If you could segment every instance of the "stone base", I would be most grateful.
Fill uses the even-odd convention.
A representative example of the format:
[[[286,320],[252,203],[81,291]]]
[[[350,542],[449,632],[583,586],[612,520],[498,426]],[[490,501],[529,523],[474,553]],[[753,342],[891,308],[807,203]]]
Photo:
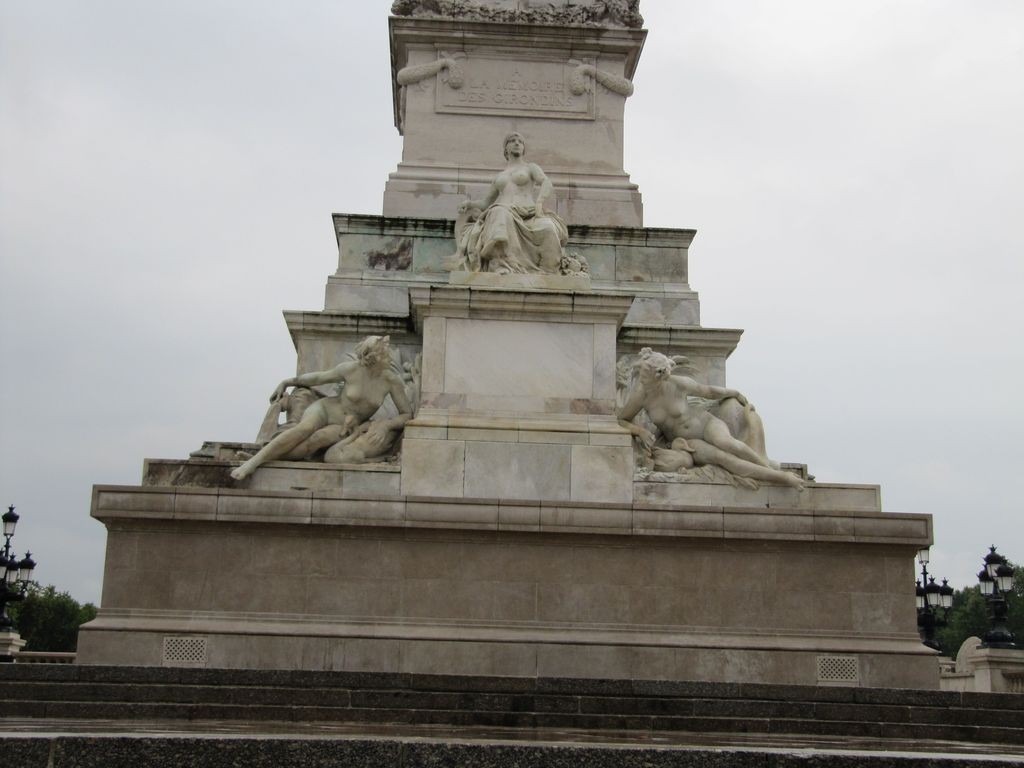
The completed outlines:
[[[939,684],[934,654],[918,642],[913,607],[913,552],[930,541],[930,517],[861,511],[688,507],[630,503],[549,502],[217,488],[97,486],[91,512],[109,528],[101,614],[80,632],[79,662],[89,664],[173,665],[182,661],[207,666],[537,676],[611,677],[935,688]],[[822,674],[839,668],[840,680]]]
[[[901,688],[934,689],[938,687],[938,669],[934,658],[908,655],[909,644],[892,643],[891,652],[845,646],[840,652],[808,644],[804,649],[744,638],[706,639],[707,645],[670,638],[661,646],[651,646],[618,638],[604,643],[586,644],[554,639],[549,642],[463,638],[441,626],[422,628],[417,632],[396,634],[382,627],[370,632],[364,627],[330,628],[302,623],[255,621],[166,615],[142,619],[108,611],[81,631],[77,663],[106,665],[179,666],[238,669],[289,669],[481,676],[675,680],[710,682],[874,686]],[[186,637],[201,640],[207,654],[197,666],[165,660],[166,640]],[[852,659],[855,678],[851,683],[823,682],[817,676],[823,659]]]
[[[333,216],[338,245],[338,269],[329,279],[325,295],[326,312],[365,313],[377,317],[387,316],[402,317],[408,313],[408,288],[418,285],[448,283],[451,278],[446,265],[457,252],[452,220],[444,219],[370,216],[338,213]],[[701,322],[698,295],[688,285],[688,249],[695,235],[695,230],[601,226],[570,226],[566,250],[580,254],[590,266],[590,282],[583,288],[578,279],[554,290],[590,290],[602,296],[630,295],[633,303],[626,321],[627,326],[681,328],[697,328]],[[509,287],[512,281],[530,276],[474,275],[474,281],[501,278],[493,287]],[[551,287],[540,279],[536,285],[521,286],[536,290]],[[671,340],[664,336],[655,342],[662,346]],[[698,349],[688,349],[685,354],[700,354]],[[734,339],[725,354],[735,346]],[[560,278],[554,275],[533,277]]]
[[[605,431],[588,430],[586,422],[576,432],[490,427],[417,426],[413,421],[403,442],[402,494],[409,496],[430,496],[562,501],[629,503],[632,499],[633,451],[628,434],[614,423],[605,425]]]
[[[633,483],[634,500],[648,504],[754,508],[782,508],[818,511],[837,510],[844,514],[854,511],[879,512],[881,507],[879,486],[864,484],[809,483],[802,491],[787,486],[762,484],[756,490],[724,482],[657,482],[641,479]]]
[[[397,495],[400,491],[400,468],[398,464],[385,463],[353,465],[307,462],[275,461],[265,464],[241,485],[230,477],[230,471],[240,464],[240,460],[210,459],[192,459],[187,461],[167,459],[147,459],[144,465],[143,486],[166,486],[203,488],[207,490],[222,488],[244,488],[256,491],[318,491],[343,492],[358,495]]]
[[[483,170],[440,166],[418,167],[403,163],[389,177],[384,189],[383,210],[386,217],[401,218],[422,217],[451,218],[467,198],[485,198],[494,178],[503,168],[497,166]],[[626,173],[589,177],[548,171],[555,188],[553,206],[556,213],[566,221],[574,225],[641,227],[643,218],[642,195]]]
[[[26,641],[22,639],[19,633],[13,630],[0,632],[0,661],[12,661],[16,655],[25,646]]]
[[[615,424],[595,425],[585,424],[575,432],[537,430],[534,421],[517,425],[515,419],[459,420],[457,427],[422,416],[406,427],[403,448],[421,468],[412,483],[431,484],[434,495],[452,498],[530,499],[526,491],[516,491],[516,486],[547,488],[547,501],[616,501],[694,509],[769,508],[801,510],[806,524],[821,523],[828,511],[836,510],[850,534],[866,532],[852,528],[860,513],[880,513],[880,487],[864,484],[809,483],[803,491],[771,484],[749,489],[723,482],[676,482],[639,479],[631,482],[631,492],[608,484],[633,466],[619,467],[624,458],[615,452],[582,451],[581,446],[631,451],[631,438]],[[201,488],[215,494],[218,488],[258,491],[311,491],[358,496],[433,495],[402,490],[402,465],[398,462],[353,465],[286,461],[269,462],[241,485],[228,474],[241,461],[230,456],[239,447],[255,452],[255,444],[209,442],[209,458],[145,460],[142,485]],[[616,474],[591,479],[604,489],[598,499],[576,498],[571,495],[574,457],[576,487],[583,485],[581,478],[599,473],[585,463],[589,457],[600,468],[599,456],[615,464]],[[474,470],[483,458],[493,459],[497,452],[505,458],[486,471],[466,472],[467,463]],[[487,484],[499,489],[508,486],[508,493],[484,493]],[[908,521],[908,532],[915,534],[917,521]],[[565,429],[565,425],[553,422],[547,426]]]

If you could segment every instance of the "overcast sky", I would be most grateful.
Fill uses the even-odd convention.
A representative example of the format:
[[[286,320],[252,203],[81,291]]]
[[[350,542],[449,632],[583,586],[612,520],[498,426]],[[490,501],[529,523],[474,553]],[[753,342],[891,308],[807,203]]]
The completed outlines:
[[[807,464],[820,481],[880,483],[885,510],[934,514],[933,570],[959,587],[972,582],[989,544],[1024,562],[1023,440],[1024,287],[1024,4],[1019,0],[642,0],[648,36],[626,111],[626,167],[643,192],[647,226],[697,229],[690,255],[691,284],[701,295],[704,326],[747,329],[729,364],[729,383],[748,394],[766,421],[770,455]],[[331,212],[380,213],[384,181],[400,159],[401,141],[392,123],[387,22],[390,0],[306,0],[301,3],[211,0],[0,0],[0,392],[6,411],[0,430],[0,503],[14,503],[23,517],[14,544],[36,554],[39,579],[93,602],[100,596],[105,530],[88,516],[92,483],[138,484],[144,457],[183,458],[206,439],[251,440],[258,428],[270,389],[296,365],[281,309],[321,309],[326,278],[337,266]]]

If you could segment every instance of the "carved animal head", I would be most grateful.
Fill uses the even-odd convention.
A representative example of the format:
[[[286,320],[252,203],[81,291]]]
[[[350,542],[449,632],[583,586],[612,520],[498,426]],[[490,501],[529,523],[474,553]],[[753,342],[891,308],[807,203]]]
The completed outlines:
[[[669,357],[645,347],[640,352],[639,368],[641,379],[647,381],[659,381],[667,379],[675,366],[675,362]]]

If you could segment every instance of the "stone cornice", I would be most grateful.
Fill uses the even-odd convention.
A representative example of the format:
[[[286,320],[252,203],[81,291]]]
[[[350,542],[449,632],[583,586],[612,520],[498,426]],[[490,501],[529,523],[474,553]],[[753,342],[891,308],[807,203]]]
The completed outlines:
[[[454,220],[421,218],[389,217],[374,215],[343,213],[332,213],[336,239],[345,234],[362,234],[410,237],[431,237],[454,238]]]
[[[647,35],[647,30],[621,27],[615,28],[575,25],[520,24],[504,22],[471,21],[418,17],[392,17],[388,18],[392,57],[392,80],[407,62],[406,50],[411,45],[447,48],[458,50],[468,47],[520,48],[555,52],[568,60],[586,53],[595,54],[603,53],[623,55],[626,59],[625,76],[632,79]]]
[[[391,335],[393,342],[420,343],[420,338],[411,332],[408,315],[396,316],[392,315],[343,313],[339,312],[285,310],[283,314],[291,337],[296,346],[298,336],[316,336],[337,337],[341,335],[361,336],[374,335]]]
[[[409,293],[411,311],[415,328],[421,331],[423,318],[428,316],[550,322],[595,323],[614,323],[617,328],[621,325],[632,303],[633,296],[599,296],[588,293],[578,293],[558,291],[535,292],[523,290],[487,289],[457,286],[410,286]]]
[[[568,316],[575,316],[578,321],[617,317],[633,298],[629,295],[618,296],[603,292],[588,296],[584,294],[558,294],[564,298],[551,298],[553,294],[502,290],[488,291],[458,287],[420,285],[409,288],[413,317],[392,315],[364,315],[340,312],[287,310],[283,313],[293,342],[300,335],[391,335],[394,340],[418,343],[422,327],[423,310],[428,295],[436,313],[446,316],[467,317],[499,316],[503,319],[532,319],[566,321]],[[634,352],[646,346],[665,352],[683,348],[692,354],[721,354],[728,357],[736,348],[744,331],[737,329],[720,329],[683,326],[679,327],[622,325],[619,318],[621,327],[618,343],[621,352]],[[466,292],[470,290],[479,295],[472,314],[468,314],[471,301]],[[484,299],[483,293],[493,293]]]
[[[665,354],[669,354],[677,349],[684,349],[691,353],[729,356],[736,348],[743,333],[742,329],[723,329],[692,327],[651,326],[624,326],[619,334],[618,347],[620,352],[635,352],[644,347],[654,348]]]
[[[390,11],[394,17],[437,18],[453,21],[463,20],[534,25],[582,26],[608,29],[641,29],[644,21],[639,11],[639,0],[631,0],[628,4],[598,0],[579,0],[539,3],[534,0],[520,0],[513,2],[506,0],[394,0]]]
[[[98,485],[93,488],[91,515],[109,526],[121,522],[152,520],[186,522],[385,527],[509,531],[570,535],[647,536],[706,539],[899,545],[913,551],[932,544],[932,517],[926,514],[900,514],[855,510],[831,510],[602,503],[517,501],[513,500],[395,496],[363,496],[334,492],[249,490],[225,488],[157,487]]]
[[[454,221],[447,219],[388,217],[360,214],[334,213],[332,216],[336,238],[349,234],[365,234],[398,237],[423,237],[454,238]],[[592,245],[619,245],[688,248],[697,233],[694,229],[659,228],[647,227],[641,228],[570,225],[568,247]]]

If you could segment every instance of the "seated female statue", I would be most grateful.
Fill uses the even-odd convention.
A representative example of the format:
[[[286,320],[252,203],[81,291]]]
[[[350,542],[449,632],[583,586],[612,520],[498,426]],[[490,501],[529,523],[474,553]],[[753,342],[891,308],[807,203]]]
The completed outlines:
[[[249,476],[263,463],[277,459],[300,459],[336,444],[355,432],[360,436],[345,444],[360,449],[364,455],[389,437],[388,433],[400,430],[413,414],[401,376],[390,369],[391,359],[388,336],[369,336],[354,347],[357,360],[344,362],[329,371],[312,372],[283,380],[275,389],[270,398],[271,402],[278,401],[289,387],[309,387],[337,382],[344,385],[338,394],[318,399],[306,408],[298,423],[277,435],[253,456],[231,472],[233,479],[241,480]],[[389,395],[399,414],[373,430],[359,428],[372,417]],[[338,460],[343,460],[351,451],[338,450]]]
[[[500,274],[523,273],[543,273],[558,274],[568,236],[566,225],[555,213],[544,210],[544,203],[553,193],[553,186],[539,166],[525,160],[526,145],[522,135],[513,132],[504,139],[504,154],[507,162],[506,167],[495,179],[485,199],[465,202],[459,207],[460,221],[470,220],[457,234],[458,248],[453,261],[453,268],[458,270],[496,272]]]

